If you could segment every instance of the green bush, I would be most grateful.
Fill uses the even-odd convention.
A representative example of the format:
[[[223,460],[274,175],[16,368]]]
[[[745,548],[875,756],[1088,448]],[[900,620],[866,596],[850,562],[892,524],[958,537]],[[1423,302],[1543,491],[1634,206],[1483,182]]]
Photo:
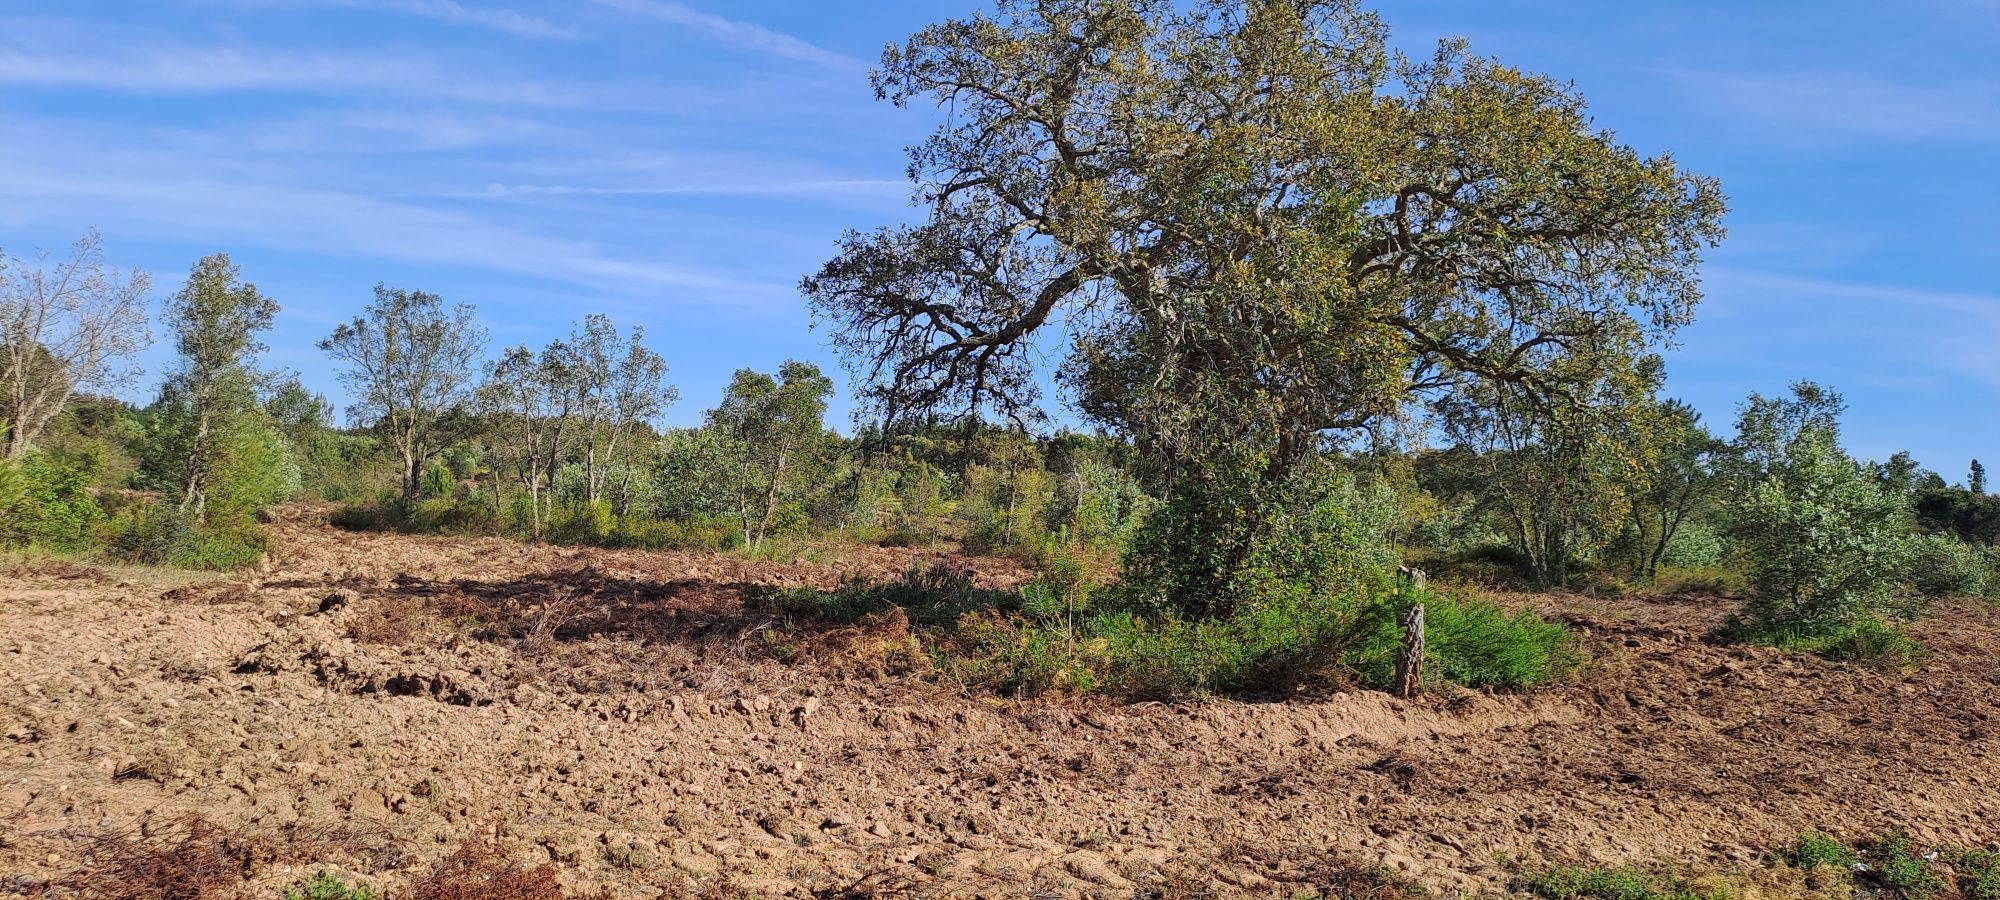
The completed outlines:
[[[1800,834],[1788,850],[1780,854],[1787,863],[1803,869],[1829,868],[1849,873],[1861,859],[1856,851],[1836,838],[1821,832],[1814,831]]]
[[[1948,534],[1926,534],[1914,540],[1910,570],[1912,586],[1924,597],[1983,596],[1989,592],[1988,581],[1992,574],[1991,562],[1984,551]]]
[[[1180,494],[1147,516],[1124,555],[1119,592],[1126,607],[1171,612],[1190,619],[1221,619],[1266,605],[1295,607],[1341,600],[1353,607],[1387,588],[1396,559],[1388,539],[1388,522],[1376,520],[1367,505],[1355,503],[1358,494],[1351,478],[1340,472],[1302,472],[1282,485],[1265,484],[1255,468],[1218,464],[1216,480],[1201,491]]]
[[[192,544],[196,527],[190,515],[179,508],[177,504],[148,501],[129,505],[117,511],[105,526],[105,544],[112,553],[130,561],[149,564],[169,564],[180,558]]]
[[[1571,866],[1552,866],[1525,872],[1516,884],[1521,891],[1549,900],[1726,900],[1726,892],[1702,889],[1679,877],[1652,873],[1633,867],[1603,868]]]
[[[90,492],[98,464],[94,456],[78,460],[61,459],[47,453],[36,452],[17,463],[0,462],[0,546],[34,546],[56,551],[71,552],[88,549],[105,514]]]
[[[402,514],[405,530],[421,533],[437,533],[476,536],[495,535],[503,532],[497,513],[491,505],[481,500],[430,499],[418,501],[406,508]]]
[[[1474,688],[1521,690],[1544,684],[1569,672],[1579,662],[1572,637],[1563,625],[1547,621],[1529,610],[1512,613],[1491,600],[1478,597],[1457,598],[1432,594],[1425,598],[1426,672],[1450,682]],[[1348,655],[1363,684],[1385,689],[1393,683],[1393,658],[1403,636],[1394,605],[1381,604],[1374,608],[1369,635]]]
[[[1137,699],[1176,697],[1202,693],[1277,694],[1310,680],[1353,681],[1372,687],[1389,687],[1401,634],[1390,603],[1359,606],[1346,599],[1276,597],[1221,620],[1190,620],[1121,607],[1096,607],[1088,599],[1073,624],[1064,615],[1058,591],[1032,583],[1021,591],[1018,616],[999,610],[962,619],[948,640],[946,652],[966,680],[1007,695],[1101,692]],[[1478,688],[1527,689],[1561,676],[1576,664],[1568,630],[1528,613],[1509,614],[1488,601],[1432,598],[1426,607],[1430,671],[1439,679]]]
[[[1790,635],[1800,639],[1839,637],[1876,612],[1892,607],[1907,571],[1912,542],[1910,516],[1906,499],[1889,492],[1837,448],[1830,432],[1808,430],[1790,444],[1786,461],[1768,477],[1754,485],[1737,508],[1735,526],[1754,594],[1746,610],[1753,632]]]
[[[1691,521],[1682,523],[1669,541],[1661,560],[1662,565],[1675,568],[1690,569],[1708,569],[1720,566],[1727,553],[1726,539],[1722,533],[1705,522]]]
[[[1941,885],[1939,878],[1931,870],[1926,860],[1917,853],[1906,835],[1895,833],[1866,847],[1868,867],[1864,873],[1868,881],[1907,900],[1924,900],[1935,894]]]
[[[267,551],[267,537],[264,530],[253,525],[213,526],[196,528],[191,534],[186,547],[170,562],[182,568],[217,571],[227,571],[245,568],[258,562]]]
[[[1920,642],[1893,625],[1871,616],[1831,634],[1805,632],[1784,627],[1768,628],[1740,620],[1731,625],[1730,632],[1735,638],[1784,649],[1818,653],[1830,659],[1888,670],[1906,670],[1922,663],[1929,653]]]
[[[1988,850],[1969,850],[1951,854],[1950,860],[1960,894],[1967,900],[2000,900],[2000,852]]]
[[[286,888],[282,900],[376,900],[378,894],[366,888],[350,885],[335,876],[322,871],[313,878]]]

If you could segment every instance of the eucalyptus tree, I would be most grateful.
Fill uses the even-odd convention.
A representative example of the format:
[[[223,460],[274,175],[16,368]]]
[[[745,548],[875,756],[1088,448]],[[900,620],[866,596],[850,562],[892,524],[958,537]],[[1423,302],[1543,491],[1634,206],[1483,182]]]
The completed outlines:
[[[342,378],[358,399],[351,412],[383,430],[402,461],[401,494],[406,501],[419,496],[423,467],[472,427],[468,410],[487,333],[473,322],[473,308],[465,303],[447,307],[438,295],[377,285],[374,299],[361,316],[341,325],[318,345],[322,351],[348,367]]]
[[[622,453],[630,450],[641,427],[657,419],[678,397],[678,390],[664,382],[667,368],[661,356],[643,345],[643,328],[636,326],[623,338],[606,315],[586,316],[581,332],[573,335],[568,346],[575,369],[575,386],[586,499],[592,504],[601,500]],[[636,467],[628,463],[621,468],[628,478]]]
[[[1382,21],[1350,0],[1001,0],[991,14],[939,23],[888,49],[872,80],[879,96],[900,105],[932,101],[953,111],[949,121],[909,152],[919,221],[843,236],[836,256],[802,286],[865,383],[864,394],[888,422],[986,414],[1031,418],[1039,399],[1034,359],[1067,337],[1061,372],[1084,414],[1136,440],[1174,499],[1161,511],[1183,523],[1178,547],[1203,549],[1179,594],[1200,609],[1226,603],[1266,524],[1303,501],[1280,490],[1328,438],[1383,427],[1421,403],[1497,382],[1536,397],[1555,396],[1626,365],[1690,320],[1700,295],[1695,271],[1702,251],[1720,239],[1724,201],[1716,181],[1687,173],[1666,155],[1645,157],[1593,123],[1583,98],[1564,83],[1475,56],[1453,41],[1422,61],[1391,53]]]
[[[490,427],[501,436],[502,456],[511,461],[528,500],[530,535],[539,541],[553,502],[555,477],[575,441],[572,426],[580,392],[576,388],[579,366],[571,347],[555,341],[538,354],[524,346],[505,350],[489,369],[488,375],[477,395]]]
[[[745,368],[736,372],[721,404],[709,412],[709,425],[726,436],[733,461],[730,473],[745,545],[761,545],[783,500],[795,492],[799,460],[824,433],[823,417],[833,384],[815,365],[797,361],[783,362],[777,378]]]
[[[141,270],[121,271],[106,264],[100,235],[93,229],[77,240],[67,257],[55,262],[45,253],[30,261],[0,253],[0,437],[4,437],[4,457],[18,460],[79,391],[102,391],[126,382],[137,371],[126,363],[150,342],[145,305],[151,279]]]

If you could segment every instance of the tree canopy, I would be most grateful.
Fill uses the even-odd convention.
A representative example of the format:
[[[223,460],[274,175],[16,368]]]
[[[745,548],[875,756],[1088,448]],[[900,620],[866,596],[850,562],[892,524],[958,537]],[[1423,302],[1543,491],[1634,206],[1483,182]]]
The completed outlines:
[[[1323,432],[1378,427],[1422,401],[1479,381],[1508,382],[1541,396],[1596,382],[1688,322],[1698,298],[1698,255],[1720,238],[1724,201],[1715,180],[1686,173],[1667,155],[1644,157],[1595,126],[1574,89],[1446,44],[1420,62],[1390,52],[1383,23],[1351,0],[1090,0],[1002,0],[993,14],[935,24],[886,52],[873,80],[879,95],[900,105],[926,100],[950,107],[952,119],[909,153],[922,222],[845,235],[838,254],[803,287],[869,385],[865,391],[888,420],[984,413],[1031,418],[1038,397],[1031,344],[1064,331],[1071,343],[1061,372],[1087,415],[1139,438],[1141,449],[1173,465],[1192,465],[1244,447],[1281,466],[1310,452]]]

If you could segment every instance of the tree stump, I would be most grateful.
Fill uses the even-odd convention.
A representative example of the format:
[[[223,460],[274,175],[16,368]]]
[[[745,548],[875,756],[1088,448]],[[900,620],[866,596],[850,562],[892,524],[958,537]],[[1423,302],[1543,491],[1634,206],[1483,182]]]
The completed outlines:
[[[1403,639],[1395,657],[1395,677],[1394,690],[1397,696],[1406,699],[1414,698],[1422,689],[1425,630],[1425,616],[1423,603],[1412,604],[1402,617]]]

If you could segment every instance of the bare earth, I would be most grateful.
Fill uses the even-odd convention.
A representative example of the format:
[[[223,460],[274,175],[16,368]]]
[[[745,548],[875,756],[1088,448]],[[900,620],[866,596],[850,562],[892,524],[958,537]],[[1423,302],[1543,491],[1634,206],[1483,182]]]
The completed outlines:
[[[265,893],[322,867],[391,889],[406,885],[467,836],[499,833],[529,862],[555,862],[565,885],[623,896],[675,896],[706,884],[761,896],[827,895],[839,887],[930,896],[1135,896],[1171,877],[1225,895],[1290,896],[1330,857],[1385,864],[1439,890],[1504,890],[1511,860],[1622,862],[1728,868],[1815,826],[1852,838],[1903,828],[1919,840],[1965,846],[2000,841],[2000,767],[1993,754],[2000,701],[2000,628],[1984,606],[1950,606],[1915,629],[1935,653],[1919,672],[1890,675],[1706,640],[1727,602],[1529,598],[1582,630],[1593,660],[1577,680],[1530,697],[1463,694],[1405,704],[1372,692],[1263,704],[1216,701],[1132,706],[996,701],[875,669],[900,667],[893,634],[863,628],[824,636],[831,661],[784,665],[754,646],[767,622],[737,603],[746,584],[834,584],[844,571],[886,578],[930,551],[857,549],[841,563],[761,563],[714,555],[536,548],[509,542],[344,533],[297,511],[275,526],[277,553],[261,570],[229,581],[172,585],[155,575],[23,563],[0,577],[0,897],[85,865],[88,836],[202,816],[225,826],[275,829],[292,822],[366,824],[396,851],[272,866],[252,878]],[[1005,585],[1024,576],[1011,562],[971,560],[985,582]],[[515,623],[516,635],[478,634],[467,615]]]

